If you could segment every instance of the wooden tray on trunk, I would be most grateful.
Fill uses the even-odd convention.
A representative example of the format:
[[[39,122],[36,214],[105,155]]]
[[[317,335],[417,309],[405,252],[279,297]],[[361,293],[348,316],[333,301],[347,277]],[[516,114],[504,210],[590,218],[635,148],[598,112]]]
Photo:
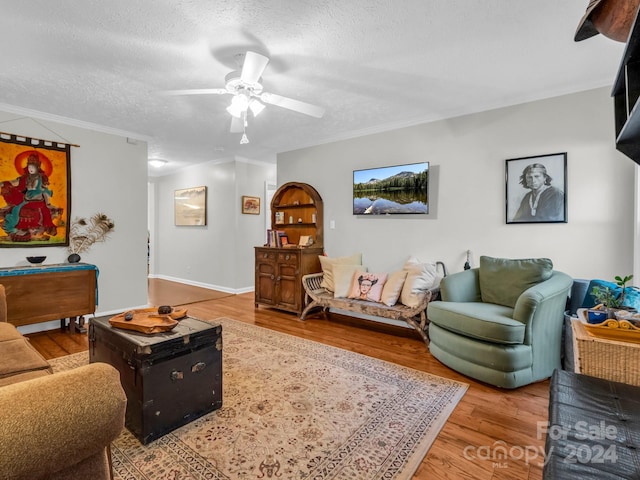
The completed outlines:
[[[109,323],[113,327],[136,331],[147,334],[152,334],[166,332],[172,330],[178,323],[178,319],[184,318],[187,313],[187,309],[175,310],[168,314],[158,314],[158,308],[147,308],[143,309],[130,310],[115,316],[109,319]],[[131,314],[133,318],[129,320],[124,319],[127,314]]]

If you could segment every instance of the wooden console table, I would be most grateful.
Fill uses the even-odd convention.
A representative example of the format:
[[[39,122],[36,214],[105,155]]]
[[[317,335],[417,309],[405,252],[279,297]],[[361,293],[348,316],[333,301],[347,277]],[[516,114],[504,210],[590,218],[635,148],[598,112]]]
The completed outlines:
[[[84,331],[84,315],[95,313],[97,294],[97,280],[98,270],[95,265],[80,263],[74,264],[58,264],[18,267],[0,268],[0,283],[5,286],[7,301],[7,320],[16,326],[28,325],[53,320],[61,320],[61,328],[66,328],[66,321],[68,317],[70,331]]]

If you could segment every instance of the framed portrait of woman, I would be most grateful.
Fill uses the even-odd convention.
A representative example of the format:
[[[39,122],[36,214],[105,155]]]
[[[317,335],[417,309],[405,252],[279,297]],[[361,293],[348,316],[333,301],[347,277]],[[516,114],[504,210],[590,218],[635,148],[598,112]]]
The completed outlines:
[[[567,152],[511,159],[507,159],[505,172],[506,184],[506,224],[529,223],[567,223]]]

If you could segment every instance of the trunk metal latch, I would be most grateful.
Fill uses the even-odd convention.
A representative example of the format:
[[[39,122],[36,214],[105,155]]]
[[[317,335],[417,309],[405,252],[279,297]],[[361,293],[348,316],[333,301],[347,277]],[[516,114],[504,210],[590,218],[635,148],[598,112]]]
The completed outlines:
[[[192,373],[196,373],[202,371],[206,368],[206,363],[204,362],[198,362],[191,367],[191,371]]]

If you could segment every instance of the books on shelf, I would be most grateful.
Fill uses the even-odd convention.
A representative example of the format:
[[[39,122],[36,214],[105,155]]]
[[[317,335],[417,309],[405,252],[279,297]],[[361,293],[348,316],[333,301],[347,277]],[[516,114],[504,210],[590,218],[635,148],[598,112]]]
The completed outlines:
[[[277,230],[268,229],[267,232],[267,245],[270,247],[281,247],[289,245],[288,237],[285,231]]]

